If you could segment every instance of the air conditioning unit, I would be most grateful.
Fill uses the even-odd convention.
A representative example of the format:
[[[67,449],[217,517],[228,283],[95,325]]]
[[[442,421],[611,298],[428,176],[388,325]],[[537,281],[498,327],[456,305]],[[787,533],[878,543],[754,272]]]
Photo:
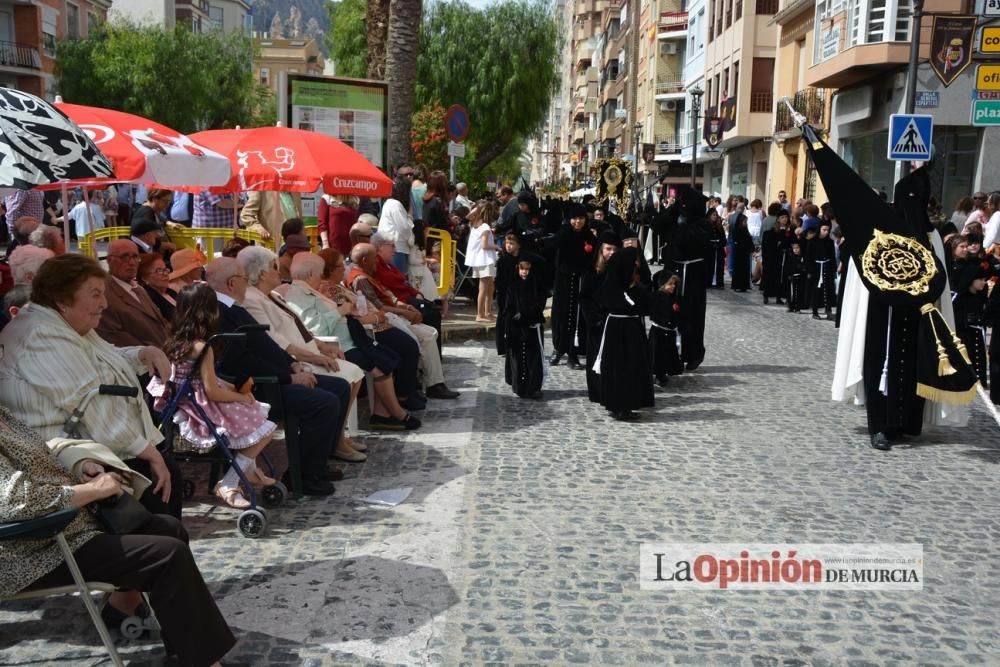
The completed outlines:
[[[664,112],[669,111],[677,111],[677,104],[676,100],[667,100],[659,103],[660,110]]]
[[[661,55],[677,55],[677,46],[676,42],[666,41],[661,43],[660,49]]]

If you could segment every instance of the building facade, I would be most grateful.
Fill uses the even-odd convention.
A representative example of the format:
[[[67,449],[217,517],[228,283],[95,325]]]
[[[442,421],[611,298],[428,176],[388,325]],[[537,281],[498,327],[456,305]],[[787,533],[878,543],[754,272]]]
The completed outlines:
[[[252,30],[250,4],[243,0],[115,0],[112,15],[117,16],[129,21],[145,25],[158,25],[170,30],[178,24],[186,24],[195,32],[205,32],[211,30],[222,30],[226,32],[240,32],[249,36]]]
[[[57,42],[63,39],[85,37],[98,25],[106,21],[111,4],[110,0],[25,0],[0,2],[0,85],[17,89],[50,99],[54,98],[55,80],[54,73]]]
[[[324,59],[320,50],[314,39],[268,39],[256,38],[254,41],[257,48],[257,54],[254,59],[254,74],[259,83],[268,87],[273,93],[278,94],[278,81],[280,72],[319,75],[324,73]]]

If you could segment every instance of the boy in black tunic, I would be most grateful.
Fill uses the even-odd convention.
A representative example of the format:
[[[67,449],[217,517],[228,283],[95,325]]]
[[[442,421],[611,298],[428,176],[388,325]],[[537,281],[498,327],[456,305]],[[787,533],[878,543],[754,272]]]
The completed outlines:
[[[651,328],[649,333],[650,353],[654,376],[661,387],[667,386],[669,375],[679,375],[683,373],[683,365],[679,355],[677,344],[677,333],[680,310],[681,308],[677,293],[679,284],[678,276],[662,270],[655,276],[658,287],[652,294],[651,303]]]
[[[830,235],[831,224],[827,221],[822,221],[818,236],[809,242],[806,261],[811,289],[811,302],[813,319],[821,319],[818,312],[820,307],[824,307],[826,320],[833,320],[832,307],[835,301],[834,279],[836,268],[836,250],[834,242]]]
[[[506,291],[506,304],[504,309],[507,348],[505,372],[505,379],[519,397],[541,399],[544,376],[542,324],[544,320],[543,312],[545,301],[544,291],[534,278],[532,262],[526,258],[518,261],[518,279]]]
[[[804,284],[807,278],[806,263],[802,251],[801,243],[797,240],[791,243],[785,259],[785,269],[786,283],[784,288],[788,306],[788,312],[801,312],[802,302],[804,294]]]

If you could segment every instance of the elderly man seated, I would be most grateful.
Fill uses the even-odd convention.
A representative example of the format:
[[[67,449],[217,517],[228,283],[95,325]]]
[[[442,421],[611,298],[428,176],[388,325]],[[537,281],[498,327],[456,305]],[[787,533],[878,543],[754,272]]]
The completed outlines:
[[[421,316],[420,322],[434,328],[438,334],[438,347],[440,351],[441,313],[434,303],[422,298],[419,291],[415,289],[408,283],[407,276],[398,269],[391,261],[396,251],[394,242],[376,232],[371,238],[371,243],[377,250],[377,263],[375,278],[400,301],[416,308]]]
[[[135,243],[127,239],[118,239],[110,243],[107,258],[109,273],[106,279],[106,291],[107,307],[102,314],[97,330],[99,335],[111,344],[122,347],[151,345],[162,349],[169,332],[169,325],[144,288],[136,282],[140,258],[139,251]]]
[[[14,250],[18,247],[30,244],[29,237],[41,224],[40,219],[30,216],[21,216],[16,219],[11,227],[12,237],[7,247],[7,257],[10,258]]]
[[[66,246],[61,232],[58,228],[46,225],[40,225],[29,235],[29,243],[33,245],[51,250],[56,256],[66,254]]]
[[[278,258],[273,252],[261,246],[250,246],[240,251],[236,258],[246,275],[249,283],[242,305],[258,322],[269,326],[268,335],[286,352],[305,365],[310,372],[342,378],[351,384],[350,402],[345,408],[348,413],[355,408],[356,399],[364,378],[364,370],[344,358],[339,345],[321,341],[314,337],[278,293],[272,291],[281,285],[278,268]],[[343,434],[334,453],[335,458],[351,462],[360,462],[366,460],[365,446]]]
[[[29,245],[23,245],[16,248],[8,260],[15,286],[20,285],[29,285],[40,267],[45,261],[54,256],[53,252],[45,248]]]
[[[350,228],[349,235],[350,243],[352,250],[358,243],[368,243],[374,233],[373,228],[374,224],[367,220],[360,220]],[[368,215],[365,217],[373,218],[373,216]]]
[[[398,326],[414,336],[420,345],[421,352],[420,357],[423,367],[427,398],[452,399],[459,397],[458,393],[451,390],[445,385],[439,350],[437,346],[437,332],[431,327],[421,323],[420,311],[411,305],[400,302],[375,276],[377,267],[377,254],[374,245],[361,242],[352,249],[353,266],[345,281],[351,289],[365,296],[369,307],[374,308],[390,317],[395,316],[394,326]]]
[[[239,378],[256,375],[277,377],[286,412],[298,417],[303,477],[303,494],[320,496],[333,494],[334,490],[327,462],[335,443],[339,442],[345,423],[351,393],[349,383],[339,378],[313,374],[280,347],[265,331],[249,330],[244,344],[226,346],[219,364],[220,372]],[[221,332],[235,332],[245,326],[257,326],[257,321],[241,304],[245,301],[248,284],[247,276],[236,259],[223,257],[212,261],[207,268],[207,282],[216,292],[219,302],[219,327]]]

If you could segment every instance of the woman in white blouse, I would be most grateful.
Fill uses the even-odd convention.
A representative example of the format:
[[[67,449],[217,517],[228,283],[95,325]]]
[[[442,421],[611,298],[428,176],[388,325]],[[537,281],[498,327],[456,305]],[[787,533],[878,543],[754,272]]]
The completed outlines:
[[[411,181],[406,177],[399,176],[394,180],[391,198],[387,200],[383,206],[378,226],[378,233],[383,237],[392,240],[395,244],[395,251],[392,262],[404,275],[408,273],[408,260],[411,250],[415,244],[414,239],[414,225],[409,213],[409,209],[411,201]]]

